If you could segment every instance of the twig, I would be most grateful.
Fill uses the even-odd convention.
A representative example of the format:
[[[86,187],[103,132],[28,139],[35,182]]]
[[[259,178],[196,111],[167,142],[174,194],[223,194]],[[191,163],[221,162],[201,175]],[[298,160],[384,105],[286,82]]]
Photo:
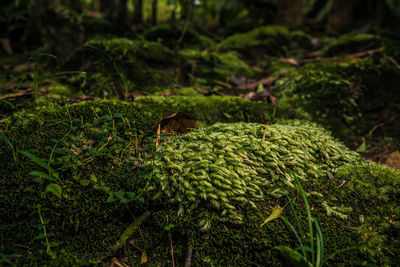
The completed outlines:
[[[262,142],[265,143],[265,140],[267,128],[268,125],[266,123],[264,133],[262,138]]]
[[[399,70],[400,70],[400,64],[392,57],[387,57],[388,60]]]
[[[380,123],[376,125],[369,131],[368,136],[371,136],[378,128],[383,126],[387,124],[392,122],[400,116],[395,116],[391,118],[387,121],[382,123]]]
[[[174,256],[173,244],[172,240],[172,236],[171,231],[168,231],[168,234],[170,242],[171,260],[172,258],[172,267],[175,267]],[[168,215],[166,215],[167,220],[167,224],[169,220],[168,219]]]
[[[189,267],[191,266],[191,262],[193,253],[193,249],[192,245],[189,245],[187,249],[187,250],[186,256],[185,263],[184,267]]]
[[[361,58],[367,56],[371,56],[375,54],[383,51],[383,47],[375,49],[374,49],[356,53],[340,57],[322,58],[303,59],[299,60],[299,63],[303,64],[317,62],[324,61],[328,61],[328,62],[332,61],[336,61],[349,59],[354,58]]]
[[[111,265],[112,267],[115,263],[117,266],[123,267],[127,267],[128,266],[124,264],[119,262],[117,258],[113,257],[115,258],[112,258],[112,265]]]

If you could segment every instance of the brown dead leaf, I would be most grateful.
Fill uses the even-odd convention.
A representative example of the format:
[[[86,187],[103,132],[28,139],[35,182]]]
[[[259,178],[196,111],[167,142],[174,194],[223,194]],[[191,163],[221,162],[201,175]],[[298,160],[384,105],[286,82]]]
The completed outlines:
[[[0,43],[3,47],[7,54],[11,56],[13,55],[13,52],[11,44],[9,39],[7,38],[2,38],[1,40],[0,38]]]
[[[137,98],[137,97],[144,96],[144,94],[143,93],[138,91],[133,91],[135,92],[127,92],[124,97],[125,97],[126,100],[133,100]]]
[[[214,80],[214,83],[223,87],[231,89],[233,87],[229,84],[221,81]]]
[[[391,153],[388,157],[385,162],[385,166],[386,165],[393,168],[398,169],[400,170],[400,152],[398,151],[394,151],[396,152]]]
[[[86,11],[86,15],[87,17],[96,18],[100,18],[104,17],[103,13],[95,11],[88,11],[87,13]]]
[[[290,58],[279,58],[278,61],[282,63],[286,63],[296,66],[300,65],[299,64],[299,63],[296,59]]]
[[[14,73],[18,74],[26,72],[31,71],[34,69],[34,63],[23,63],[25,64],[21,64],[14,67],[13,70]]]
[[[196,87],[196,91],[201,94],[205,96],[217,95],[221,95],[219,96],[223,95],[216,90],[217,89],[207,90],[203,89],[198,87],[197,89]]]
[[[31,90],[23,90],[25,91],[20,91],[16,93],[0,96],[0,100],[6,99],[9,98],[13,98],[27,95],[31,95]]]
[[[275,82],[279,77],[267,77],[269,78],[262,79],[258,81],[254,82],[244,85],[238,86],[239,89],[255,89],[261,84],[263,84],[265,86],[269,86],[274,84]]]
[[[160,132],[164,133],[173,132],[177,133],[178,134],[183,134],[189,132],[191,128],[196,128],[196,120],[195,120],[186,114],[181,112],[178,112],[164,118],[159,122]]]
[[[251,79],[244,77],[232,77],[234,78],[230,78],[229,81],[231,83],[235,86],[237,87],[244,86],[248,85],[248,84],[256,82],[256,80],[255,79]]]

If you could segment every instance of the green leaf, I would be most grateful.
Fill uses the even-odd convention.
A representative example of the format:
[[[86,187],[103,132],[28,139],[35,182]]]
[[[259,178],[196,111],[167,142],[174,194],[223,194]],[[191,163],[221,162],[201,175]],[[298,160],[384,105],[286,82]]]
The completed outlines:
[[[356,149],[356,152],[361,153],[366,151],[366,140],[363,136],[362,138],[362,142],[360,146]]]
[[[25,151],[20,151],[20,153],[24,155],[33,161],[40,166],[51,172],[55,172],[45,161],[41,159],[29,152]]]
[[[109,196],[106,201],[107,203],[111,203],[116,201],[117,200],[114,196],[113,194]]]
[[[46,179],[50,181],[56,182],[57,180],[57,179],[43,172],[39,171],[31,171],[29,174],[33,176],[41,177],[42,178]]]
[[[47,184],[45,191],[48,192],[52,193],[58,197],[61,198],[62,196],[62,190],[61,186],[57,184],[52,183],[48,185]]]
[[[124,196],[124,192],[123,191],[119,191],[115,193],[115,196],[120,199],[122,199]]]
[[[115,118],[121,118],[124,116],[120,113],[114,113],[113,116]]]
[[[33,238],[37,240],[40,239],[44,239],[46,236],[42,233],[40,234],[38,234],[38,235]]]
[[[278,218],[279,218],[282,213],[284,209],[282,206],[281,208],[279,204],[278,204],[273,208],[272,212],[268,218],[266,219],[265,220],[260,226],[261,227],[262,227],[269,222]]]
[[[84,179],[83,179],[79,181],[82,186],[88,186],[90,184],[90,180]]]
[[[288,258],[292,266],[303,267],[312,267],[312,263],[311,263],[305,259],[305,257],[296,251],[295,250],[283,245],[279,245],[281,246],[275,246],[274,248],[279,250],[282,255],[287,258]]]

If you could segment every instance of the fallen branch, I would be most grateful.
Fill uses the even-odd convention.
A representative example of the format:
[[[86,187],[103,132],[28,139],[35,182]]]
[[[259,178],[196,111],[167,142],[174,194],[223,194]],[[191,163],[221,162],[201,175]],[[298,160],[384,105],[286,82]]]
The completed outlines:
[[[377,53],[383,52],[383,47],[375,49],[360,52],[344,56],[340,57],[323,58],[319,58],[303,59],[299,60],[300,65],[301,64],[304,64],[318,62],[326,62],[339,61],[348,59],[361,58],[368,56],[371,56]]]

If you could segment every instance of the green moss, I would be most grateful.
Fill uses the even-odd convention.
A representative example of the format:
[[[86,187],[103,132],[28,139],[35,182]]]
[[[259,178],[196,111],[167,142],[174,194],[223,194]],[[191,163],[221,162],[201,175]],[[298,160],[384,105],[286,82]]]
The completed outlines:
[[[331,56],[335,56],[365,51],[366,50],[378,48],[382,46],[382,44],[379,37],[375,35],[369,34],[357,34],[352,33],[346,34],[341,36],[336,40],[332,42],[326,47],[324,49],[324,56],[330,57]]]
[[[375,63],[371,60],[359,60],[357,61],[308,64],[294,71],[289,75],[276,83],[280,91],[280,97],[282,105],[286,105],[301,109],[309,113],[312,119],[329,127],[335,135],[348,143],[366,135],[370,129],[380,122],[388,120],[400,111],[396,104],[400,101],[397,89],[400,80],[398,75],[391,65],[384,62]],[[392,125],[385,129],[385,135],[394,137],[399,136],[398,128],[400,129],[398,122],[394,121]]]
[[[115,38],[113,39],[96,39],[88,41],[84,46],[76,50],[72,56],[62,64],[62,68],[75,71],[80,70],[86,72],[86,75],[80,75],[70,79],[70,82],[81,90],[90,95],[103,96],[105,91],[110,95],[118,96],[122,96],[127,92],[138,90],[149,91],[153,91],[159,86],[167,86],[174,82],[174,70],[177,60],[173,55],[172,51],[158,43],[143,41],[134,41],[122,38]]]
[[[161,148],[163,155],[148,163],[155,167],[153,173],[160,178],[161,191],[155,193],[155,198],[164,196],[172,202],[179,205],[178,214],[182,215],[204,204],[211,209],[221,212],[220,218],[234,222],[242,222],[242,216],[239,211],[242,206],[256,206],[255,202],[271,197],[282,195],[281,187],[293,187],[294,176],[286,171],[290,168],[300,180],[315,179],[324,176],[329,169],[335,166],[360,160],[359,156],[351,152],[344,146],[336,142],[321,128],[305,123],[299,126],[274,125],[267,127],[264,143],[262,139],[265,126],[260,124],[220,124],[183,136]],[[202,219],[198,225],[204,230],[209,229],[210,225],[206,219]],[[316,151],[315,147],[320,143],[325,145]]]
[[[217,52],[203,52],[196,50],[183,50],[181,53],[182,57],[185,58],[186,63],[182,71],[191,78],[200,77],[207,80],[208,82],[213,80],[226,81],[231,77],[235,77],[239,76],[250,77],[254,75],[254,71],[250,69],[248,65],[244,61],[240,60],[237,53],[232,51],[227,53],[221,54]]]
[[[260,52],[273,56],[282,56],[286,55],[292,42],[295,42],[301,45],[309,42],[310,38],[305,34],[297,31],[292,33],[284,27],[278,26],[265,26],[263,27],[257,28],[249,32],[236,34],[229,37],[220,43],[218,44],[218,48],[223,51],[232,50],[238,51],[249,57],[258,57]]]
[[[162,24],[153,27],[146,31],[143,36],[147,40],[155,42],[159,42],[171,49],[175,49],[182,35],[184,28],[181,24]],[[215,44],[212,39],[200,34],[193,29],[189,27],[186,31],[183,39],[180,46],[186,48],[190,48],[209,49],[215,46]]]
[[[94,184],[104,183],[111,191],[135,192],[147,182],[145,174],[149,174],[158,160],[149,159],[149,168],[137,167],[135,161],[128,161],[129,157],[135,156],[133,143],[129,144],[129,134],[123,125],[129,119],[131,128],[150,133],[155,119],[149,112],[155,108],[186,108],[187,114],[200,107],[204,113],[220,101],[221,109],[230,114],[239,102],[254,106],[259,104],[235,98],[213,98],[199,97],[196,102],[184,97],[165,99],[158,97],[143,97],[132,103],[117,101],[97,101],[56,108],[43,108],[30,118],[26,118],[27,113],[16,114],[9,122],[6,134],[18,150],[29,151],[40,157],[48,158],[54,144],[54,138],[66,140],[58,144],[58,149],[67,149],[67,155],[75,155],[80,163],[92,149],[102,145],[106,141],[118,140],[117,136],[124,139],[123,147],[128,144],[123,163],[117,164],[121,152],[111,148],[116,142],[106,146],[107,152],[87,164],[79,166],[75,175],[71,167],[59,169],[63,185],[63,200],[43,192],[45,184],[35,184],[27,173],[41,168],[20,154],[18,166],[13,162],[8,145],[0,142],[0,178],[0,187],[8,190],[0,192],[0,211],[2,215],[0,229],[3,242],[2,253],[21,255],[12,260],[19,265],[48,265],[52,266],[93,264],[99,261],[121,236],[126,227],[134,221],[132,214],[137,217],[147,210],[152,211],[152,218],[141,225],[141,231],[133,234],[134,246],[128,245],[116,253],[119,261],[132,265],[139,264],[142,252],[146,251],[150,266],[169,265],[170,261],[168,232],[164,230],[165,226],[172,223],[176,226],[171,230],[176,263],[183,264],[187,247],[190,243],[194,249],[193,266],[232,265],[247,266],[252,264],[284,266],[284,260],[273,247],[279,244],[295,246],[293,235],[281,220],[276,220],[262,228],[258,227],[271,211],[270,207],[278,202],[283,206],[287,200],[277,192],[270,192],[273,186],[287,190],[295,200],[300,198],[299,192],[288,183],[291,178],[285,168],[291,168],[302,177],[307,192],[316,191],[328,197],[322,198],[310,193],[310,202],[314,208],[313,213],[319,220],[326,239],[328,252],[351,245],[364,244],[360,234],[345,227],[349,223],[338,216],[326,216],[327,212],[321,202],[326,201],[330,207],[353,207],[358,196],[345,185],[340,187],[325,174],[348,162],[359,162],[359,157],[331,138],[328,133],[319,127],[301,122],[290,122],[295,126],[281,125],[267,126],[266,143],[261,142],[265,125],[257,124],[221,124],[180,137],[161,146],[159,152],[166,156],[169,148],[179,145],[179,149],[200,150],[197,156],[218,158],[217,146],[227,143],[232,150],[222,154],[227,169],[234,168],[239,162],[248,166],[245,173],[264,167],[268,172],[260,176],[271,182],[269,186],[261,188],[265,198],[254,200],[255,208],[240,201],[233,203],[242,219],[242,224],[236,224],[219,216],[220,212],[205,202],[199,203],[198,207],[182,217],[176,211],[180,207],[164,198],[153,201],[154,194],[151,190],[144,194],[144,201],[123,205],[117,202],[106,203],[108,195],[102,190],[95,189]],[[365,261],[377,264],[396,260],[385,252],[368,254],[379,251],[380,247],[337,256],[330,263],[334,264]],[[50,239],[59,243],[58,247],[54,247],[55,259],[48,257],[41,241],[33,238],[42,232],[36,226],[39,222],[38,214],[32,214],[37,204],[51,209],[41,214],[48,221],[47,230],[55,234]],[[394,183],[397,172],[372,166],[377,170],[373,175],[380,176],[383,169],[388,178],[381,180],[383,187],[388,188],[387,202],[393,204],[398,190]],[[212,114],[200,116],[209,120],[236,120],[241,116],[226,118]],[[199,217],[208,220],[211,228],[206,232],[199,231]],[[214,145],[215,153],[201,155],[201,149]],[[245,163],[239,154],[231,154],[244,150],[251,162]],[[362,197],[376,199],[374,191],[368,196],[361,188],[357,188]],[[163,180],[152,180],[151,185],[161,190]],[[378,235],[392,238],[393,234],[382,228]],[[301,219],[305,218],[299,201],[295,201]],[[116,116],[112,119],[102,116],[122,112],[123,118]],[[385,242],[378,244],[391,249],[396,248],[396,242],[390,245]],[[202,165],[193,165],[193,172],[201,171]],[[23,243],[30,250],[14,245]],[[92,120],[98,116],[103,119],[96,123]],[[347,197],[333,199],[339,193]],[[56,162],[50,163],[58,169],[64,165],[58,166]],[[359,186],[370,186],[367,180]],[[106,125],[117,128],[108,131]],[[299,157],[300,162],[295,162],[293,157]],[[80,182],[90,177],[89,183]],[[186,157],[182,162],[191,163]],[[62,153],[53,156],[60,159]],[[287,217],[292,219],[292,215],[288,212]]]

